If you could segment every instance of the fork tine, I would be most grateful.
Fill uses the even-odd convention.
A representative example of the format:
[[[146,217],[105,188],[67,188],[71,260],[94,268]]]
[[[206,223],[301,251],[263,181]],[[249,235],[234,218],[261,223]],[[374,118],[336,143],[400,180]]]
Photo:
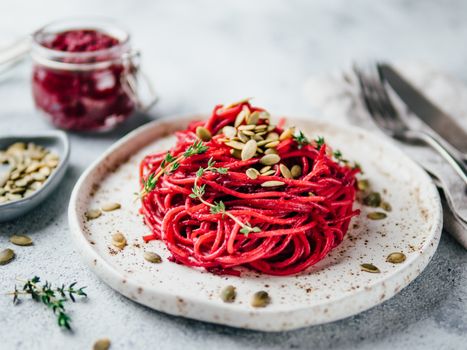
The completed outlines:
[[[385,131],[389,131],[390,125],[389,127],[388,122],[381,110],[381,106],[377,102],[377,100],[374,95],[374,91],[373,84],[369,80],[367,76],[363,71],[363,70],[356,65],[355,64],[353,68],[359,82],[362,97],[370,115],[375,123],[381,128]]]

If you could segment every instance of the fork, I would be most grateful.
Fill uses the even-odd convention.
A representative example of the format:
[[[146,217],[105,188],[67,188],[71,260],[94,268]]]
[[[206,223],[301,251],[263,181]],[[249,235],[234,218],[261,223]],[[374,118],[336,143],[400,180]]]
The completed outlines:
[[[465,185],[467,185],[467,170],[463,162],[459,160],[437,140],[430,134],[422,130],[411,129],[400,116],[390,99],[383,81],[379,72],[376,66],[372,65],[365,69],[358,66],[354,65],[353,69],[359,82],[361,93],[367,109],[374,122],[385,134],[391,137],[404,142],[422,141],[433,148],[437,152],[446,160],[459,176]]]

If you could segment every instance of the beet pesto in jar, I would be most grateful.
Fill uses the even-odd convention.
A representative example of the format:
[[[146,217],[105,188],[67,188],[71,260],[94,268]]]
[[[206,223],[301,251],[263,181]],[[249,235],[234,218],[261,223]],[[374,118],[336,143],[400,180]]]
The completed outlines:
[[[60,128],[79,131],[104,131],[110,129],[127,118],[134,110],[136,106],[134,93],[129,82],[130,77],[134,82],[137,69],[131,58],[129,35],[124,31],[111,25],[92,24],[87,21],[69,23],[63,22],[47,26],[34,34],[32,55],[34,62],[32,81],[32,91],[36,106],[54,125]]]

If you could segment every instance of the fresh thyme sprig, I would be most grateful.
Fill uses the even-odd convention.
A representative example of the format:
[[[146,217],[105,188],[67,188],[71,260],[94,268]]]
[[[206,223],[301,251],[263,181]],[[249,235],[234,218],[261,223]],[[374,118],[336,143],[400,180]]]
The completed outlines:
[[[76,282],[72,283],[67,287],[63,284],[59,287],[53,287],[52,284],[47,281],[39,286],[40,278],[35,275],[33,278],[23,282],[25,283],[20,290],[15,286],[14,291],[8,294],[13,295],[13,303],[19,303],[21,295],[30,295],[33,300],[42,303],[52,310],[57,317],[57,322],[60,327],[71,330],[71,317],[66,313],[64,303],[69,300],[75,302],[77,296],[82,297],[88,297],[84,290],[87,287],[75,288]]]
[[[203,199],[205,192],[205,185],[198,185],[198,181],[206,172],[210,171],[214,173],[227,174],[228,170],[227,168],[219,167],[215,167],[215,162],[211,157],[208,162],[208,166],[205,168],[200,167],[196,173],[196,178],[192,190],[192,192],[189,196],[190,198],[197,199],[209,207],[212,214],[222,214],[222,216],[226,215],[229,217],[241,227],[240,232],[244,234],[248,234],[251,232],[260,232],[261,230],[258,226],[252,227],[251,224],[241,222],[237,217],[230,213],[226,210],[225,205],[222,201],[210,203]]]
[[[293,135],[293,139],[298,143],[298,147],[299,149],[306,145],[310,144],[310,142],[303,132],[301,130],[297,129],[294,133]],[[318,136],[314,141],[316,145],[317,150],[320,150],[323,145],[325,144],[325,140],[322,136]]]
[[[324,137],[320,136],[318,136],[315,140],[317,150],[320,150],[323,145],[325,144],[325,140]]]
[[[140,196],[142,197],[146,194],[152,191],[155,187],[159,178],[164,174],[169,174],[173,172],[179,168],[181,161],[190,157],[194,155],[201,154],[207,151],[208,147],[203,144],[201,140],[197,140],[186,149],[182,155],[175,157],[168,152],[165,157],[160,166],[160,170],[156,173],[150,173],[144,182],[143,180],[143,190]]]
[[[301,130],[296,130],[294,134],[293,135],[293,139],[298,143],[298,147],[299,149],[306,145],[310,143],[306,136],[304,134]]]

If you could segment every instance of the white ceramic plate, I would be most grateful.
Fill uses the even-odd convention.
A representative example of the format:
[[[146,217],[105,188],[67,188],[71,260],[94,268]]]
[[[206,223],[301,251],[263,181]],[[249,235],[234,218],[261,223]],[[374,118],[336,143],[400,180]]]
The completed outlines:
[[[143,156],[151,152],[166,150],[176,141],[171,134],[176,130],[185,128],[189,120],[197,117],[163,119],[141,127],[118,142],[85,171],[74,188],[69,207],[69,220],[73,237],[84,260],[98,276],[114,289],[136,302],[166,313],[237,327],[268,331],[281,331],[333,321],[355,314],[374,306],[393,296],[418,276],[428,263],[437,248],[442,226],[441,207],[437,191],[426,173],[394,146],[360,129],[310,121],[289,120],[289,125],[296,125],[311,137],[322,134],[331,146],[341,150],[345,157],[359,162],[370,180],[374,189],[384,194],[393,209],[386,220],[372,221],[366,218],[369,208],[362,207],[362,214],[352,221],[351,227],[342,244],[317,265],[298,275],[286,277],[273,277],[249,271],[240,277],[222,276],[168,262],[169,253],[160,241],[144,244],[141,237],[149,232],[138,212],[139,206],[134,193],[138,191],[138,166]],[[106,202],[120,202],[122,206],[121,210],[105,213],[98,219],[86,221],[84,214],[88,209],[98,208]],[[267,290],[272,298],[271,304],[262,310],[250,307],[250,297],[258,290]],[[229,283],[237,287],[237,300],[231,304],[223,303],[219,297],[219,291]],[[119,230],[127,237],[129,244],[123,251],[111,249],[111,235]],[[165,260],[160,264],[150,264],[143,259],[143,251],[157,251]],[[405,262],[397,265],[386,262],[387,254],[400,251],[408,257]],[[373,263],[382,273],[376,274],[361,271],[360,263]]]

